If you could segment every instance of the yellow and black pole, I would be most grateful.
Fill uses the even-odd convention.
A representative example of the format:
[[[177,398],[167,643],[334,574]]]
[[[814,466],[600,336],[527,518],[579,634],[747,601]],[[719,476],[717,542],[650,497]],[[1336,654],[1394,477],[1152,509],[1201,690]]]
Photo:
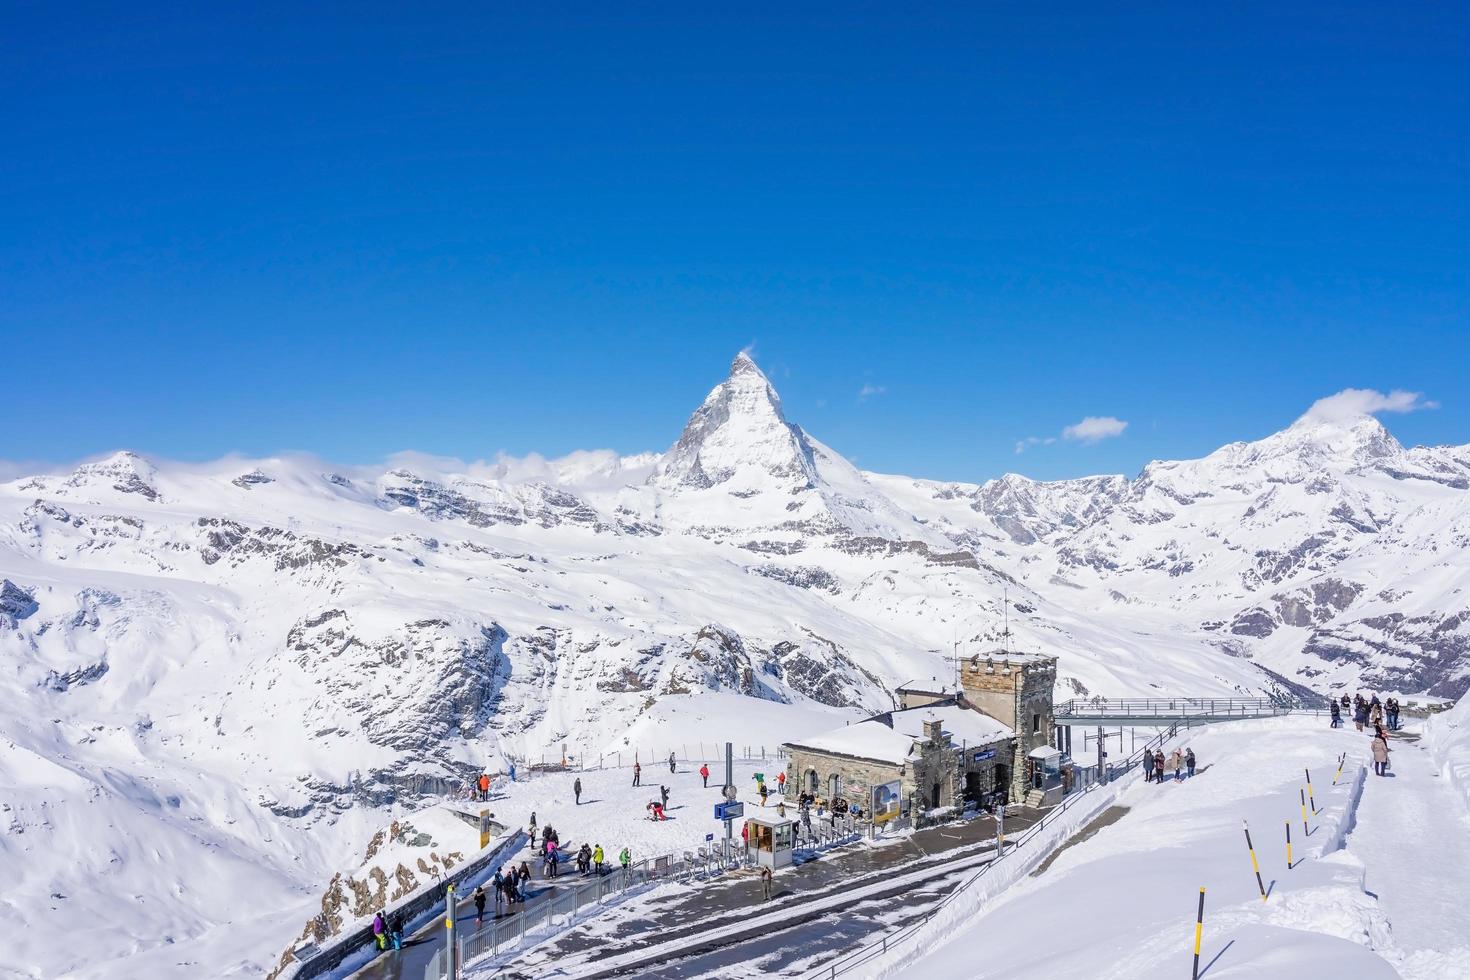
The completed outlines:
[[[1313,793],[1310,772],[1309,768],[1304,769],[1306,776],[1306,791],[1313,815],[1318,812],[1316,807]]]
[[[1266,900],[1266,892],[1259,868],[1259,864],[1255,854],[1247,822],[1243,820],[1243,827],[1254,870],[1263,903]]]
[[[1202,922],[1205,898],[1205,888],[1201,887],[1199,891],[1199,897],[1194,945],[1193,980],[1198,980],[1202,933]]]
[[[1305,835],[1310,835],[1310,830],[1308,826],[1307,812],[1306,793],[1304,789],[1299,789],[1301,801],[1301,809]]]
[[[1286,836],[1286,855],[1287,869],[1291,870],[1293,866],[1292,857],[1291,829],[1289,820],[1285,822]]]
[[[447,931],[446,944],[449,961],[449,977],[454,978],[458,976],[455,961],[457,946],[455,932],[455,923],[457,911],[456,889],[454,883],[447,884],[445,900],[446,908],[445,924]]]
[[[1341,753],[1339,760],[1339,765],[1335,774],[1333,783],[1334,787],[1337,783],[1340,777],[1345,764],[1346,753]]]

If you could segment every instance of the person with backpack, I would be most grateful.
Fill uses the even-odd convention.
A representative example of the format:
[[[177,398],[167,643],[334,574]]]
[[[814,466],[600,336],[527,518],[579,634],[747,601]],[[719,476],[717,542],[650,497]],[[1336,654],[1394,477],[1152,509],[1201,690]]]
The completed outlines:
[[[641,784],[641,764],[635,760],[635,764],[633,770],[633,779],[632,786],[636,787]]]
[[[477,885],[473,894],[473,897],[476,910],[476,921],[477,925],[482,922],[486,903],[486,895],[482,886]]]
[[[665,785],[661,785],[660,787],[662,807],[666,810],[668,807],[668,803],[670,795],[670,789]]]
[[[1334,729],[1339,728],[1341,724],[1341,712],[1338,704],[1335,700],[1330,703],[1330,717],[1331,715],[1330,727]]]
[[[573,790],[574,792],[574,799],[575,805],[580,805],[580,795],[582,791],[582,785],[579,777],[574,780]]]
[[[599,844],[594,847],[592,854],[592,860],[596,873],[600,876],[604,874],[604,867],[605,855],[602,846]]]
[[[1191,748],[1186,747],[1185,762],[1187,769],[1189,778],[1193,778],[1196,770],[1196,757]]]
[[[702,764],[699,770],[699,772],[702,778],[704,788],[708,788],[708,780],[710,772],[707,764]]]
[[[669,755],[669,765],[670,773],[673,774],[676,772],[676,755],[672,750]]]
[[[495,906],[495,911],[497,918],[500,916],[504,897],[504,886],[505,888],[504,876],[498,867],[492,879],[491,890],[494,896]]]

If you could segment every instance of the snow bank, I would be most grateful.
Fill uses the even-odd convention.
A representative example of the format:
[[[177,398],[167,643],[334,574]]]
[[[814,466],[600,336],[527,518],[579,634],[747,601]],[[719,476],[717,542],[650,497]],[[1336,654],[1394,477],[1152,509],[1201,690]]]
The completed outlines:
[[[1341,751],[1358,760],[1365,745],[1360,735],[1322,729],[1315,721],[1289,718],[1224,725],[1182,736],[1198,755],[1202,772],[1192,780],[1158,785],[1133,781],[1117,794],[1116,804],[1130,809],[1120,820],[1065,850],[1036,878],[1013,872],[956,901],[896,956],[873,964],[858,975],[894,976],[916,972],[938,980],[1026,975],[1144,980],[1187,976],[1191,967],[1195,907],[1201,886],[1207,888],[1203,959],[1211,977],[1317,976],[1324,964],[1335,964],[1337,975],[1371,979],[1397,977],[1392,965],[1372,950],[1389,939],[1381,911],[1363,888],[1363,865],[1339,846],[1350,828],[1362,780],[1354,760],[1337,787],[1330,784]],[[1302,836],[1299,794],[1306,768],[1311,767],[1319,812],[1310,816],[1311,834]],[[1240,821],[1248,820],[1270,900],[1261,902]],[[1285,865],[1284,830],[1293,823],[1294,867]]]
[[[1470,696],[1447,711],[1428,718],[1423,725],[1425,739],[1443,778],[1447,779],[1465,804],[1466,810],[1470,813]]]

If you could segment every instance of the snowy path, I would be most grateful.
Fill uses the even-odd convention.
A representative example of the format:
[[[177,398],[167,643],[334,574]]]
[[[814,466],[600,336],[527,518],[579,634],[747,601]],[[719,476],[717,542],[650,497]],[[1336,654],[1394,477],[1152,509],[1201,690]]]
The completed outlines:
[[[1389,777],[1369,776],[1348,846],[1366,865],[1366,888],[1376,895],[1391,927],[1394,947],[1405,957],[1398,968],[1406,980],[1470,976],[1470,905],[1466,891],[1470,878],[1470,823],[1461,800],[1447,780],[1440,775],[1428,750],[1423,745],[1394,741]]]

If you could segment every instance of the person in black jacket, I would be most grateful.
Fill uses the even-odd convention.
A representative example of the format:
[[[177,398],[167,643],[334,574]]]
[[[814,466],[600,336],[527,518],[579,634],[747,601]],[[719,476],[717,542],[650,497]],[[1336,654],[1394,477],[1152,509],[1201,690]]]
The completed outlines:
[[[580,796],[582,789],[582,785],[579,777],[573,781],[575,782],[573,788],[575,805],[580,805]]]
[[[479,924],[483,919],[487,896],[482,886],[477,885],[473,894],[474,903],[476,910],[476,923]]]

